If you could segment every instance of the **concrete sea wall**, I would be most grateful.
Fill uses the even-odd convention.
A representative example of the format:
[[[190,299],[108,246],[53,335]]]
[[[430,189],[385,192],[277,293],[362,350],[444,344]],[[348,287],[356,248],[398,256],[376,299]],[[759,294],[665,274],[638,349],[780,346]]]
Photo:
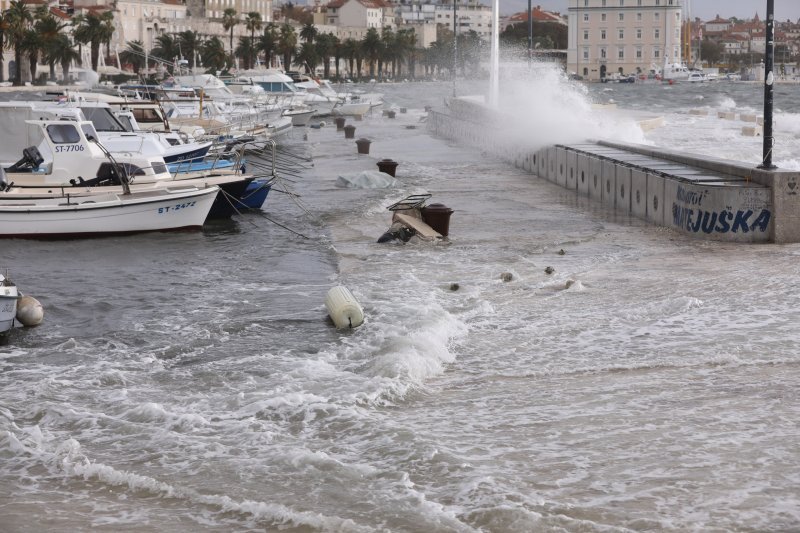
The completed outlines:
[[[526,146],[525,141],[506,138],[502,135],[503,120],[475,101],[454,99],[449,101],[448,109],[430,111],[427,122],[429,130],[439,136],[476,147],[504,158],[515,166],[616,210],[674,230],[689,237],[744,243],[800,242],[800,173],[763,171],[745,164],[645,146],[605,142],[591,142],[541,147]]]

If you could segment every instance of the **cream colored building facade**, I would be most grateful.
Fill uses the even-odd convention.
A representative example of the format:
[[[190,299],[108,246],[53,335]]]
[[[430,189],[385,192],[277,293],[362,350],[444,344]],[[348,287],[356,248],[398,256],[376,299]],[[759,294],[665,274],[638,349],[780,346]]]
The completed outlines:
[[[596,81],[615,73],[632,74],[646,74],[654,70],[661,72],[665,65],[682,64],[681,48],[682,0],[569,0],[568,14],[569,18],[567,68],[569,72],[577,74],[588,80]]]

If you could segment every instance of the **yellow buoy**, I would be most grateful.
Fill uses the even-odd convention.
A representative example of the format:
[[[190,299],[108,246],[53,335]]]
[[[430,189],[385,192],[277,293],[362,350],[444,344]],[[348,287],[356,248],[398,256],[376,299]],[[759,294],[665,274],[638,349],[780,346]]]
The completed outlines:
[[[30,327],[38,325],[43,321],[43,308],[40,302],[34,298],[29,296],[23,296],[18,300],[16,318],[23,326]]]
[[[360,305],[349,290],[343,286],[337,286],[330,289],[327,294],[325,300],[325,305],[332,320],[337,328],[354,328],[362,324],[364,319],[363,311]]]

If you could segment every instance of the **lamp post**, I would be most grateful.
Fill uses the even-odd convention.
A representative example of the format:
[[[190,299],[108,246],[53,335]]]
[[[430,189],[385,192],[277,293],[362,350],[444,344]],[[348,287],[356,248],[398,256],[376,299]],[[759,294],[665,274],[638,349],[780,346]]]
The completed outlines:
[[[773,128],[773,97],[774,75],[773,71],[774,65],[774,0],[767,0],[766,31],[765,70],[764,103],[764,112],[763,159],[762,163],[758,168],[766,170],[773,170],[778,168],[772,164],[772,151],[774,143]]]
[[[527,5],[528,9],[528,38],[527,42],[528,46],[528,66],[530,67],[531,62],[532,58],[532,41],[533,29],[532,11],[531,0],[529,0]]]

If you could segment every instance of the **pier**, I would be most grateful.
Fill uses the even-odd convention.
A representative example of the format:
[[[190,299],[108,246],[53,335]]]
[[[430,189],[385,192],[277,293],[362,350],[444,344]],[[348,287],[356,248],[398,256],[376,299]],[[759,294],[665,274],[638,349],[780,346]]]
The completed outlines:
[[[513,141],[498,133],[502,120],[492,119],[490,110],[471,100],[454,99],[449,102],[449,110],[432,110],[427,125],[434,134],[492,151],[519,168],[622,213],[628,214],[692,237],[743,243],[800,243],[800,173],[762,170],[740,162],[711,158],[649,146],[596,141],[531,148],[518,140]]]

